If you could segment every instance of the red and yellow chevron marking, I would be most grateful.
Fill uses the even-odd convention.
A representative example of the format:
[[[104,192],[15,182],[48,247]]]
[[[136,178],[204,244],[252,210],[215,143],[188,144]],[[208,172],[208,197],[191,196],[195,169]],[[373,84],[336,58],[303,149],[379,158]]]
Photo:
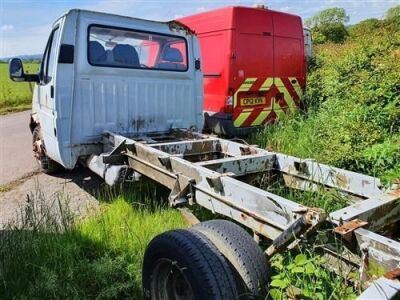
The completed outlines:
[[[303,107],[301,100],[303,93],[304,81],[294,77],[284,78],[246,78],[235,93],[233,99],[233,123],[234,127],[245,127],[256,126],[273,122],[276,119],[282,118],[287,111],[294,111],[299,108],[302,109]],[[239,93],[244,92],[256,92],[258,91],[262,91],[266,92],[266,103],[264,106],[246,107],[240,106],[239,99]]]
[[[238,95],[240,92],[257,91],[268,91],[273,84],[273,78],[259,78],[261,79],[253,78],[247,78],[242,84],[239,88],[234,95],[234,99],[233,104],[234,110],[240,110],[240,113],[238,115],[234,114],[233,122],[235,127],[244,127],[260,125],[264,121],[272,107],[272,103],[268,105],[268,100],[266,106],[260,109],[252,108],[238,108]]]

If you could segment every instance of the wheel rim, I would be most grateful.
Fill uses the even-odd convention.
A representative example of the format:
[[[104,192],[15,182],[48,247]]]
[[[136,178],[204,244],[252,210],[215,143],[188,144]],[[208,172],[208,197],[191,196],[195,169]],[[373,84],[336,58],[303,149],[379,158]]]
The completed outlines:
[[[153,295],[152,299],[163,300],[181,300],[194,300],[194,297],[191,285],[184,274],[182,270],[174,261],[167,259],[158,260],[152,273],[151,280],[151,295]]]

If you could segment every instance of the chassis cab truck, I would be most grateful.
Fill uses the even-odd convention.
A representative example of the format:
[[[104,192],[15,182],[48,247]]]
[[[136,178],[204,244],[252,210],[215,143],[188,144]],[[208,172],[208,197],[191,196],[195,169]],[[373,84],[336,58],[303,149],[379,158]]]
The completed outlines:
[[[56,163],[71,170],[78,162],[84,164],[110,184],[132,180],[140,174],[152,179],[170,190],[168,201],[170,206],[179,208],[193,226],[189,229],[172,230],[156,236],[148,245],[144,255],[142,272],[143,298],[156,300],[181,299],[216,299],[220,300],[247,299],[266,299],[270,273],[267,258],[300,242],[300,236],[325,247],[320,249],[335,258],[334,265],[347,266],[345,272],[359,268],[361,280],[372,279],[368,266],[377,266],[391,276],[378,279],[364,299],[395,299],[400,288],[400,281],[396,279],[400,265],[400,243],[379,233],[386,227],[400,220],[400,189],[385,190],[377,178],[266,150],[210,135],[199,133],[203,127],[203,75],[200,62],[200,50],[196,36],[184,25],[175,21],[163,23],[79,10],[71,10],[54,23],[43,57],[39,74],[25,74],[20,59],[12,59],[10,63],[11,80],[36,82],[33,98],[33,111],[30,124],[36,156],[40,159],[44,171],[50,172]],[[266,47],[272,47],[272,52],[259,52],[257,47],[236,53],[275,56],[274,47],[281,47],[279,53],[291,60],[296,61],[290,49],[304,48],[302,41],[295,37],[296,27],[279,27],[280,18],[274,19],[275,13],[264,10],[254,10],[257,14],[251,18],[257,23],[266,22],[268,26],[261,34],[241,18],[240,34],[232,37],[233,28],[216,32],[215,48],[218,59],[225,59],[237,70],[229,76],[225,67],[211,79],[227,81],[232,89],[232,116],[238,108],[240,118],[246,120],[256,111],[262,111],[261,118],[272,113],[278,114],[297,106],[294,94],[299,95],[304,81],[301,71],[268,61],[262,66],[282,73],[262,73],[252,55],[246,58],[252,69],[246,69],[246,65],[218,52],[218,41],[223,38],[222,48],[231,43],[260,41]],[[256,186],[258,181],[304,191],[333,190],[350,198],[350,204],[327,215],[322,209],[305,206]],[[201,222],[189,211],[194,204],[237,222],[219,219]],[[261,238],[270,240],[269,246],[264,252],[258,244]],[[322,239],[318,239],[318,228],[323,225],[335,230],[325,230]],[[252,236],[236,222],[248,229]],[[276,102],[280,109],[273,110]]]
[[[130,165],[118,160],[131,138],[154,146],[178,140],[177,151],[196,136],[196,131],[201,131],[203,126],[203,76],[200,63],[200,52],[196,36],[185,26],[174,21],[164,23],[81,10],[71,10],[55,22],[49,37],[38,74],[25,74],[21,60],[17,58],[10,60],[9,75],[12,80],[35,82],[30,125],[36,157],[40,160],[43,171],[52,172],[56,164],[71,170],[78,162],[86,165],[110,184],[114,184],[127,175],[126,171]],[[189,299],[238,299],[240,293],[248,292],[236,275],[235,271],[210,239],[200,230],[178,230],[167,232],[151,242],[145,254],[143,266],[143,298],[160,300]],[[256,255],[256,259],[260,264],[250,277],[253,292],[259,294],[259,284],[266,288],[267,261],[261,250],[245,230],[227,221],[229,230],[236,230],[236,238],[240,237],[246,246],[242,250]],[[143,165],[139,161],[134,170],[142,173],[155,180],[160,180],[170,188],[171,177],[163,178],[166,174],[156,167],[161,173],[148,173],[141,169],[144,165],[151,166],[148,162]],[[167,154],[156,157],[146,150],[158,150],[146,146],[144,153],[138,148],[136,153],[145,155],[153,163],[160,164]],[[202,150],[195,144],[192,150]],[[114,162],[106,161],[111,157]],[[251,256],[247,255],[247,264]]]
[[[304,108],[301,101],[306,79],[306,61],[302,21],[300,17],[263,8],[235,7],[227,7],[182,18],[178,20],[193,29],[199,38],[204,72],[204,97],[205,127],[218,134],[235,135],[244,134],[255,128],[273,122],[286,113]]]

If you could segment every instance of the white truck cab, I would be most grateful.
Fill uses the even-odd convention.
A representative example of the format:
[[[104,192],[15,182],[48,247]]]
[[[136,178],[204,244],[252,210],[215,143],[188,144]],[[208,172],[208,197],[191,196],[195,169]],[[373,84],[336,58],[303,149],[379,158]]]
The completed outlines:
[[[128,17],[75,9],[69,11],[55,22],[45,49],[39,74],[35,75],[24,74],[21,60],[13,58],[10,62],[10,78],[15,81],[36,81],[33,95],[32,108],[31,129],[34,134],[34,143],[37,158],[47,158],[49,162],[55,161],[67,169],[73,169],[78,160],[103,151],[101,142],[102,134],[107,131],[121,134],[125,136],[138,136],[166,132],[173,128],[193,128],[201,130],[203,121],[202,112],[203,87],[199,47],[195,35],[185,26],[177,22],[157,22]]]

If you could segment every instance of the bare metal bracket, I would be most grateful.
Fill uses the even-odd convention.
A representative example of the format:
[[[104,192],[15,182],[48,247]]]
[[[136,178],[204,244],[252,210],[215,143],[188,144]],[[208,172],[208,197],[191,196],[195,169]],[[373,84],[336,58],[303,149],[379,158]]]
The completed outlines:
[[[353,234],[354,231],[359,228],[365,226],[369,223],[358,219],[355,219],[335,228],[334,231],[335,233],[339,234],[346,240],[350,242],[352,240]]]
[[[171,207],[176,207],[181,206],[189,202],[189,204],[193,204],[194,200],[194,188],[195,182],[193,179],[189,179],[178,172],[176,175],[176,180],[174,185],[169,196],[169,202]]]
[[[326,217],[325,211],[321,209],[317,208],[309,208],[302,217],[297,220],[293,223],[285,230],[273,241],[271,246],[266,249],[265,253],[270,257],[285,248],[297,238],[306,233],[313,230],[320,224],[325,221]]]
[[[228,173],[224,173],[216,176],[212,176],[206,177],[206,179],[208,183],[215,191],[219,193],[223,193],[224,190],[222,180],[221,182],[221,177],[228,176],[235,176],[235,174],[230,172]]]
[[[168,170],[171,171],[172,169],[170,158],[169,156],[161,156],[159,157],[158,158],[158,159],[163,166]]]
[[[123,164],[126,159],[125,160],[126,157],[125,156],[121,154],[126,148],[126,140],[124,140],[108,154],[106,154],[102,156],[104,165],[105,164]]]

